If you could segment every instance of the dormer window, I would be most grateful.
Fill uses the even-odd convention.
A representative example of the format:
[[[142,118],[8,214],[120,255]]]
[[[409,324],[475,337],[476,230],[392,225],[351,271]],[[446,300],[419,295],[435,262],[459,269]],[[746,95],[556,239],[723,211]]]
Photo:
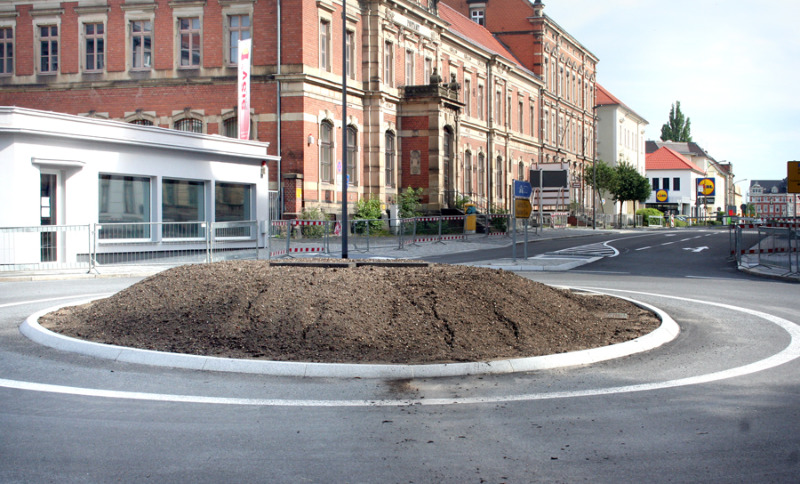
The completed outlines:
[[[485,26],[485,6],[480,6],[478,7],[470,7],[470,17],[472,20],[480,25]]]

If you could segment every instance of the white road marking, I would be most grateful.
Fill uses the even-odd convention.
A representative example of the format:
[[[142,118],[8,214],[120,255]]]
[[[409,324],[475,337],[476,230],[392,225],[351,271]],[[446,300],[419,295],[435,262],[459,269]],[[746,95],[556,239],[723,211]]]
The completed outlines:
[[[112,295],[114,293],[102,293],[98,294],[95,294],[72,296],[59,297],[25,301],[12,303],[0,304],[0,309],[8,307],[19,306],[23,305],[32,304],[55,301],[71,299],[80,299],[95,298]]]
[[[650,246],[645,246],[647,247],[642,247],[634,250],[636,250],[636,251],[649,249],[652,247]]]
[[[439,406],[461,404],[485,404],[570,398],[629,393],[665,389],[713,382],[747,375],[776,367],[800,358],[800,327],[788,320],[762,312],[731,305],[675,296],[635,291],[588,287],[581,289],[617,292],[666,298],[698,304],[703,304],[741,312],[764,319],[779,326],[789,334],[790,342],[783,350],[770,357],[742,366],[716,372],[668,381],[583,390],[542,393],[528,393],[515,395],[480,397],[403,399],[397,400],[386,399],[378,400],[367,399],[341,400],[266,399],[248,398],[212,397],[197,395],[183,395],[105,390],[0,379],[0,387],[31,391],[104,398],[162,402],[226,405],[306,407],[358,407],[419,405],[426,406]]]

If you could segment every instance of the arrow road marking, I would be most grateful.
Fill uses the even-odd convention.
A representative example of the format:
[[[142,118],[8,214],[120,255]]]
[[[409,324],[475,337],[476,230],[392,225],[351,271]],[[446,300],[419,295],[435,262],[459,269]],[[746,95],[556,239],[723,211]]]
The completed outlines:
[[[706,246],[701,246],[703,247],[691,248],[684,248],[684,250],[689,250],[695,253],[698,253],[704,250],[710,249]]]

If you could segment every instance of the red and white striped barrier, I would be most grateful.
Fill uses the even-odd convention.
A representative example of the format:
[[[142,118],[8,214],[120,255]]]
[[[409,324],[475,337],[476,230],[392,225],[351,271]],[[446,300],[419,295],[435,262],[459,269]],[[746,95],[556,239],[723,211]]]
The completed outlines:
[[[496,232],[494,233],[490,233],[487,235],[492,236],[503,236],[507,235],[507,232]]]
[[[324,247],[302,247],[300,248],[291,248],[290,247],[289,252],[296,253],[308,253],[323,252],[325,251]]]
[[[327,221],[317,220],[293,220],[291,221],[293,226],[315,226],[324,225],[328,222]]]
[[[749,254],[779,253],[798,252],[798,248],[774,248],[770,249],[743,249],[739,251],[740,255]],[[736,251],[732,250],[730,253],[731,255],[735,255]]]

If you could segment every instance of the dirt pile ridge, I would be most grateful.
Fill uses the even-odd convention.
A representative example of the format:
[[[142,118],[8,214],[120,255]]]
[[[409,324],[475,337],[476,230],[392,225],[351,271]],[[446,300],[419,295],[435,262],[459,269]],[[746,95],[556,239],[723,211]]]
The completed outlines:
[[[462,266],[398,267],[365,266],[341,268],[271,265],[266,261],[238,261],[176,267],[148,278],[108,298],[48,314],[39,321],[44,327],[69,336],[109,344],[170,352],[214,356],[292,361],[380,363],[423,363],[476,361],[545,355],[598,347],[629,340],[653,331],[661,323],[654,314],[622,299],[559,290],[506,271]]]

